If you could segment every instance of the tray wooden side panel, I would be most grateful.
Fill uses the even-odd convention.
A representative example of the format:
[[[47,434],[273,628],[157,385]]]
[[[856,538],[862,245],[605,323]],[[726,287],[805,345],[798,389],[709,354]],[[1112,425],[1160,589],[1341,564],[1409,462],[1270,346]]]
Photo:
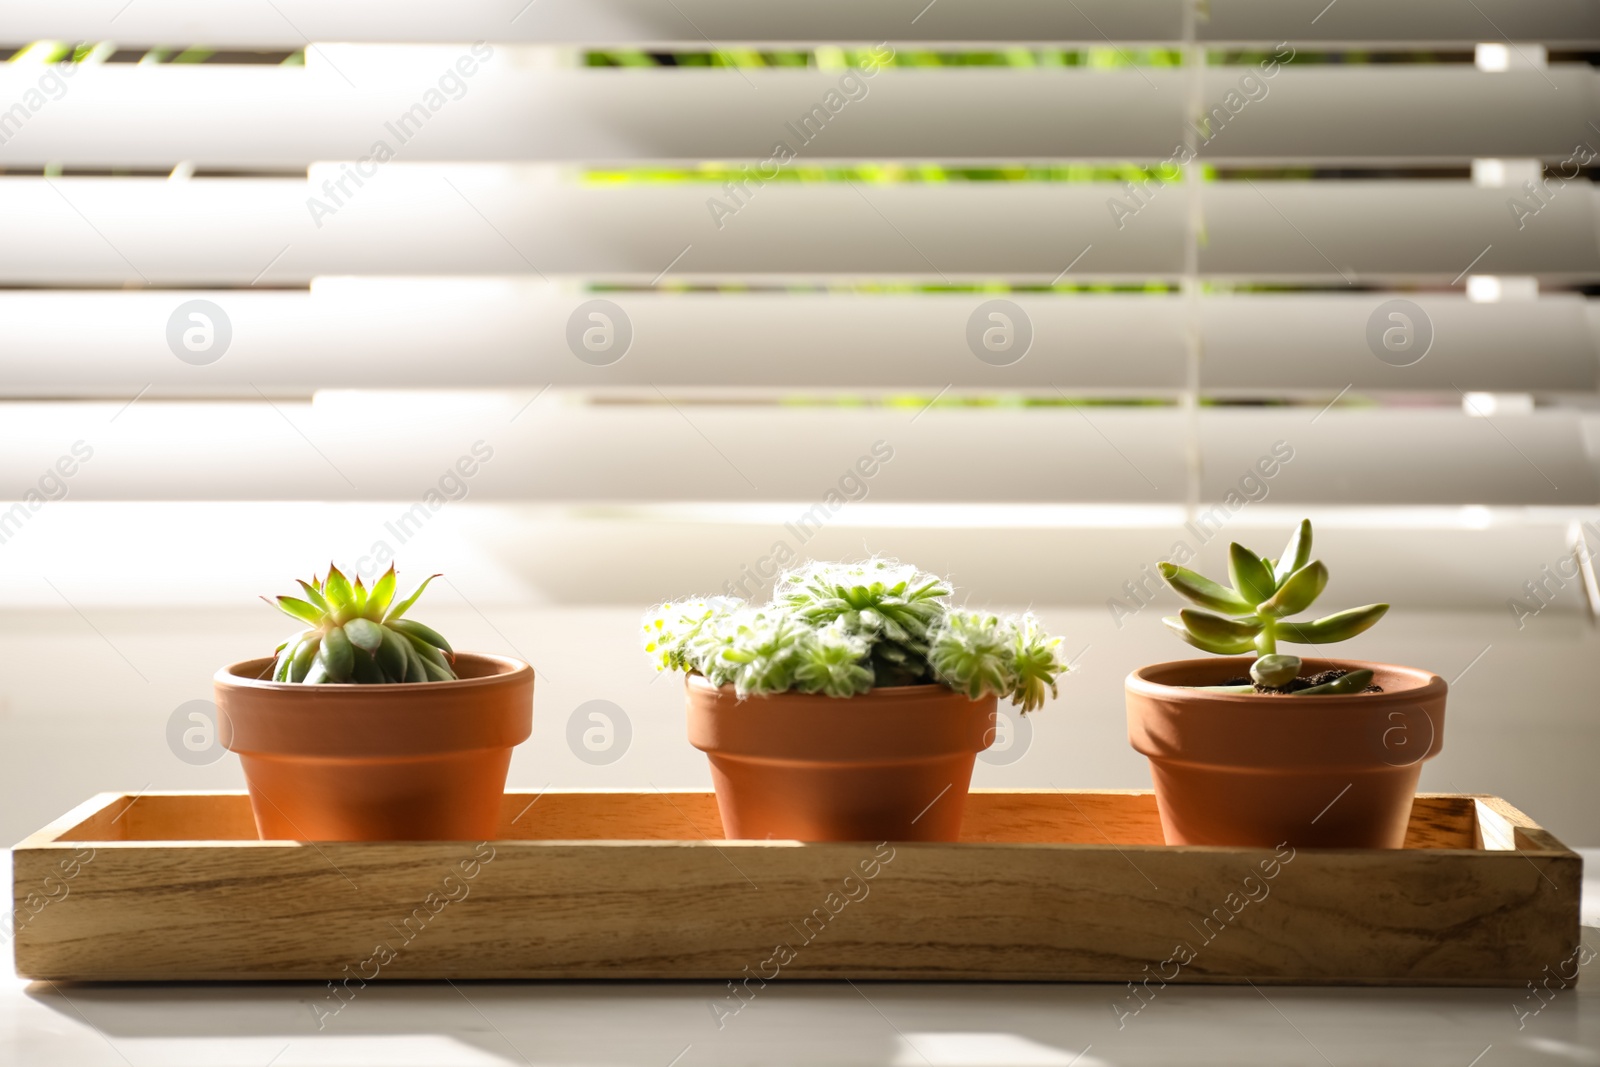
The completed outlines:
[[[508,792],[504,798],[497,840],[722,840],[722,830],[714,796],[705,791],[657,791],[649,793],[603,790],[568,792]],[[969,795],[962,840],[967,842],[1163,844],[1154,794],[1147,790],[1089,791],[978,789]],[[103,794],[33,836],[24,844],[71,841],[141,842],[258,841],[247,795],[243,792]],[[1415,799],[1405,847],[1481,849],[1478,800],[1470,796],[1425,794]],[[1484,807],[1496,824],[1509,849],[1510,824]]]
[[[1031,825],[1030,833],[1098,839],[1100,843],[812,844],[702,840],[498,840],[492,843],[318,844],[246,841],[71,840],[89,826],[130,835],[156,833],[182,804],[151,804],[141,823],[113,797],[73,825],[36,835],[15,852],[17,896],[53,877],[68,890],[17,929],[18,973],[52,979],[328,979],[358,984],[379,978],[727,978],[758,983],[776,978],[977,979],[1184,982],[1519,985],[1569,954],[1578,937],[1579,858],[1515,809],[1491,798],[1440,798],[1419,808],[1423,838],[1481,840],[1477,848],[1431,847],[1384,852],[1175,848],[1114,840],[1138,835],[1153,811],[1146,794],[1070,793],[1078,823],[1063,823],[1061,794],[993,794],[994,827]],[[681,823],[712,831],[709,794],[643,794],[632,816],[625,795],[549,794],[515,820],[518,831],[545,803],[544,829],[679,832]],[[237,825],[237,811],[211,798],[212,828]],[[62,881],[60,863],[88,851],[75,876]]]

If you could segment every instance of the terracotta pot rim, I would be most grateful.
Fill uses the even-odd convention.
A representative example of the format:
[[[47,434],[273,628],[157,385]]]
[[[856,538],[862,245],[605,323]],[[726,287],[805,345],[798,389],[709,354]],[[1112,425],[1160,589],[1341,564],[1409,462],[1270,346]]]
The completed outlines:
[[[531,665],[519,659],[487,653],[458,652],[455,657],[489,664],[496,668],[495,672],[481,676],[444,681],[389,683],[321,683],[311,688],[300,683],[278,682],[254,676],[263,666],[273,661],[273,657],[257,657],[232,663],[220,668],[212,678],[216,684],[235,688],[272,692],[305,694],[309,688],[323,695],[334,693],[393,695],[397,693],[425,691],[435,693],[501,685],[525,675],[531,676],[535,673]]]
[[[1208,673],[1220,665],[1232,662],[1241,665],[1240,674],[1246,674],[1254,656],[1235,656],[1186,659],[1145,665],[1129,673],[1125,680],[1125,687],[1128,692],[1158,699],[1205,703],[1212,706],[1242,708],[1260,708],[1268,702],[1286,699],[1280,696],[1250,693],[1239,694],[1197,690],[1190,686],[1176,685],[1151,680],[1149,674],[1194,666]],[[1396,702],[1410,703],[1445,694],[1448,685],[1441,676],[1421,668],[1370,661],[1316,657],[1305,657],[1307,663],[1328,664],[1321,669],[1369,669],[1405,679],[1410,684],[1376,693],[1331,694],[1317,697],[1317,707],[1373,707]]]
[[[939,694],[946,694],[976,703],[986,698],[973,701],[964,694],[941,683],[926,683],[911,685],[876,687],[864,693],[854,694],[848,697],[834,697],[821,693],[803,693],[793,689],[771,694],[753,694],[744,698],[742,702],[776,698],[809,700],[839,704],[858,699],[879,698],[889,701],[918,698],[937,698]],[[737,700],[739,699],[732,685],[714,686],[702,675],[695,673],[685,676],[686,688]]]

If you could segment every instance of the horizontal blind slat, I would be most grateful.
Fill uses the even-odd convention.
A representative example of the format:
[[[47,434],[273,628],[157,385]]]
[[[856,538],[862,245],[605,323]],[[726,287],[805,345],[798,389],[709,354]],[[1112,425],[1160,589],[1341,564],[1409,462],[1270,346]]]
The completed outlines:
[[[1599,326],[1595,303],[1571,294],[1547,294],[1530,301],[1479,303],[1454,295],[1370,292],[1358,294],[1228,296],[1198,301],[1202,350],[1201,387],[1208,393],[1259,396],[1351,389],[1356,392],[1435,391],[1451,396],[1458,390],[1494,392],[1592,392],[1597,385]],[[1380,332],[1393,327],[1412,330],[1419,349],[1389,357],[1398,363],[1415,358],[1409,366],[1396,366],[1377,358],[1370,335],[1375,321]]]
[[[0,212],[8,238],[0,244],[0,284],[293,285],[327,274],[443,274],[532,273],[653,280],[716,277],[787,278],[889,275],[944,280],[1003,277],[1027,280],[1176,277],[1183,272],[1187,205],[1175,186],[1147,197],[1137,211],[1111,208],[1129,196],[1119,185],[1039,183],[771,184],[755,189],[738,211],[715,212],[729,194],[710,184],[572,186],[514,168],[393,164],[331,210],[312,215],[342,171],[314,169],[311,180],[0,179]],[[1530,219],[1507,210],[1508,191],[1440,181],[1331,183],[1279,181],[1208,184],[1199,195],[1207,236],[1198,261],[1202,275],[1351,284],[1395,278],[1458,283],[1467,271],[1576,280],[1600,277],[1594,191],[1585,183],[1569,183]]]
[[[1470,417],[1458,411],[1351,410],[1319,413],[1303,410],[1201,411],[1198,437],[1203,463],[1200,499],[1221,501],[1231,489],[1248,497],[1252,487],[1245,481],[1272,443],[1282,440],[1295,450],[1290,469],[1271,486],[1271,501],[1278,505],[1341,503],[1394,505],[1466,504],[1509,505],[1591,504],[1597,500],[1596,471],[1586,451],[1580,417],[1573,411],[1553,411],[1521,416]]]
[[[356,160],[373,156],[379,143],[404,162],[497,161],[615,164],[717,160],[757,163],[759,174],[829,161],[1167,161],[1187,136],[1186,73],[1176,70],[886,70],[871,75],[782,70],[529,70],[510,53],[479,62],[467,49],[341,49],[337,67],[305,68],[112,65],[82,68],[49,86],[22,115],[0,120],[0,165],[171,167],[183,160],[202,167],[297,168],[318,160]],[[1591,123],[1600,123],[1600,76],[1586,66],[1560,65],[1550,70],[1490,74],[1459,66],[1283,68],[1268,76],[1253,67],[1210,68],[1204,76],[1200,159],[1221,164],[1463,163],[1475,157],[1566,159],[1597,136]],[[0,65],[0,101],[24,100],[44,76],[36,66]],[[475,71],[465,78],[453,71],[458,59]]]
[[[842,41],[1103,43],[1176,41],[1183,38],[1183,9],[1179,0],[1080,0],[1065,5],[1046,0],[943,0],[930,7],[922,0],[812,0],[804,5],[764,0],[548,0],[524,7],[524,0],[458,0],[450,4],[400,7],[377,0],[239,2],[223,5],[197,0],[142,0],[125,8],[82,0],[5,0],[0,3],[0,24],[19,39],[117,40],[132,44],[203,42],[220,47],[297,48],[306,41],[389,41],[483,40],[543,43],[704,47],[708,42],[795,43]],[[1476,0],[1468,6],[1451,0],[1341,0],[1329,10],[1325,0],[1211,0],[1196,28],[1199,39],[1215,44],[1300,41],[1359,46],[1462,47],[1487,38],[1589,48],[1600,42],[1600,15],[1587,0]]]
[[[1182,504],[1186,498],[1188,414],[1178,409],[1026,409],[1008,413],[1000,432],[994,410],[637,405],[571,407],[552,395],[523,408],[520,397],[475,398],[471,405],[366,403],[360,395],[333,394],[315,404],[9,403],[0,422],[0,500],[21,500],[76,439],[95,451],[70,481],[77,500],[416,500],[482,441],[494,454],[472,478],[474,499],[561,503],[811,500],[870,476],[872,500],[885,503],[1043,503]],[[1559,411],[1484,419],[1449,411],[1205,410],[1198,421],[1204,466],[1201,499],[1225,501],[1232,488],[1248,497],[1274,458],[1292,449],[1290,464],[1270,477],[1274,503],[1417,505],[1551,505],[1596,503],[1595,476],[1575,413]]]
[[[1171,396],[1184,388],[1188,302],[1179,294],[1009,294],[1032,338],[1023,358],[1005,367],[978,360],[969,341],[969,324],[995,294],[609,293],[631,335],[622,359],[602,367],[583,362],[570,347],[569,325],[595,294],[521,280],[339,279],[307,291],[0,292],[6,363],[0,374],[0,395],[41,397],[202,396],[308,395],[316,389],[365,387],[378,380],[391,389],[461,388],[679,391],[940,390]],[[1574,295],[1547,295],[1536,301],[1478,304],[1457,296],[1408,295],[1426,355],[1412,366],[1394,367],[1375,358],[1367,332],[1375,316],[1386,329],[1388,293],[1219,295],[1194,304],[1201,348],[1200,387],[1207,394],[1253,396],[1384,392],[1594,392],[1599,324],[1594,304]],[[231,337],[221,359],[196,367],[176,359],[166,331],[182,306],[200,298],[221,307]]]
[[[1600,40],[1600,7],[1586,0],[1472,0],[1465,4],[1452,0],[1408,0],[1405,4],[1384,0],[1341,0],[1333,5],[1324,0],[1208,0],[1206,17],[1200,21],[1196,34],[1205,42],[1269,44],[1281,40],[1359,47],[1461,48],[1480,41],[1529,43],[1582,48]]]
[[[314,404],[282,402],[211,405],[135,402],[111,422],[121,403],[7,403],[0,421],[0,500],[19,498],[75,439],[85,440],[96,453],[71,480],[73,499],[320,500],[416,500],[480,440],[495,454],[472,479],[473,499],[545,502],[784,501],[817,499],[872,459],[876,441],[893,454],[887,469],[872,481],[875,499],[905,501],[1047,501],[1077,499],[1131,503],[1171,503],[1182,498],[1182,416],[1175,408],[1151,412],[1107,411],[1088,420],[1073,412],[1032,413],[995,435],[990,412],[889,409],[800,409],[776,407],[569,406],[550,393],[521,411],[528,397],[484,398],[455,409],[434,398],[406,406],[329,395]],[[1002,458],[1019,452],[1037,458],[1024,468]]]

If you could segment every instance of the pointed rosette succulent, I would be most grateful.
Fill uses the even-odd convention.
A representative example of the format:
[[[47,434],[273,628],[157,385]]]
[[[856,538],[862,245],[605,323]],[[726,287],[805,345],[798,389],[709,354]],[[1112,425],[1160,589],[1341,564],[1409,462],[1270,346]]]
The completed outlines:
[[[1230,586],[1224,586],[1183,567],[1163,562],[1159,569],[1169,586],[1199,607],[1182,609],[1178,615],[1162,621],[1185,641],[1205,651],[1223,655],[1258,654],[1249,672],[1254,682],[1268,689],[1282,689],[1297,679],[1303,663],[1298,656],[1278,653],[1278,642],[1320,644],[1344,641],[1367,630],[1386,614],[1389,604],[1379,603],[1350,609],[1307,622],[1291,622],[1288,617],[1307,610],[1323,591],[1330,576],[1324,563],[1311,559],[1312,529],[1310,520],[1302,520],[1279,559],[1264,559],[1238,543],[1229,544]],[[1292,691],[1294,695],[1363,692],[1373,679],[1370,669],[1351,670],[1334,681]],[[1255,687],[1243,685],[1216,688],[1247,692]]]
[[[284,612],[309,627],[277,647],[271,680],[299,684],[351,683],[370,684],[456,680],[450,642],[430,627],[404,617],[436,574],[428,578],[409,596],[395,604],[396,574],[393,565],[367,590],[359,576],[352,584],[332,563],[324,580],[298,581],[305,597],[279,596],[274,603]]]

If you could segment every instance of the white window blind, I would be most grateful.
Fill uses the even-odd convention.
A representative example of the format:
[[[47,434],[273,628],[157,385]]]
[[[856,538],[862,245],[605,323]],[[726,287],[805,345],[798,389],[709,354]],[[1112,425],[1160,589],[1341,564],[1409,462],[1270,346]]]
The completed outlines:
[[[302,2],[0,0],[0,213],[0,497],[17,500],[70,441],[106,442],[71,484],[81,501],[380,501],[413,497],[418,480],[492,428],[497,458],[473,481],[474,500],[516,506],[756,506],[811,501],[876,440],[893,441],[893,468],[872,485],[872,506],[919,508],[925,525],[960,525],[963,507],[1095,508],[1095,524],[1197,514],[1281,441],[1296,454],[1271,503],[1401,530],[1420,507],[1446,525],[1522,524],[1559,552],[1574,520],[1596,515],[1600,428],[1595,412],[1600,196],[1589,178],[1600,158],[1600,8],[1575,0],[1384,3],[975,0],[756,2],[749,0],[470,0],[444,5]],[[213,360],[183,358],[184,306],[220,308],[227,349]],[[627,337],[620,359],[585,357],[574,338],[599,321]],[[996,322],[1026,338],[1020,358],[986,358],[977,339]],[[424,392],[433,402],[341,403],[339,392]]]

